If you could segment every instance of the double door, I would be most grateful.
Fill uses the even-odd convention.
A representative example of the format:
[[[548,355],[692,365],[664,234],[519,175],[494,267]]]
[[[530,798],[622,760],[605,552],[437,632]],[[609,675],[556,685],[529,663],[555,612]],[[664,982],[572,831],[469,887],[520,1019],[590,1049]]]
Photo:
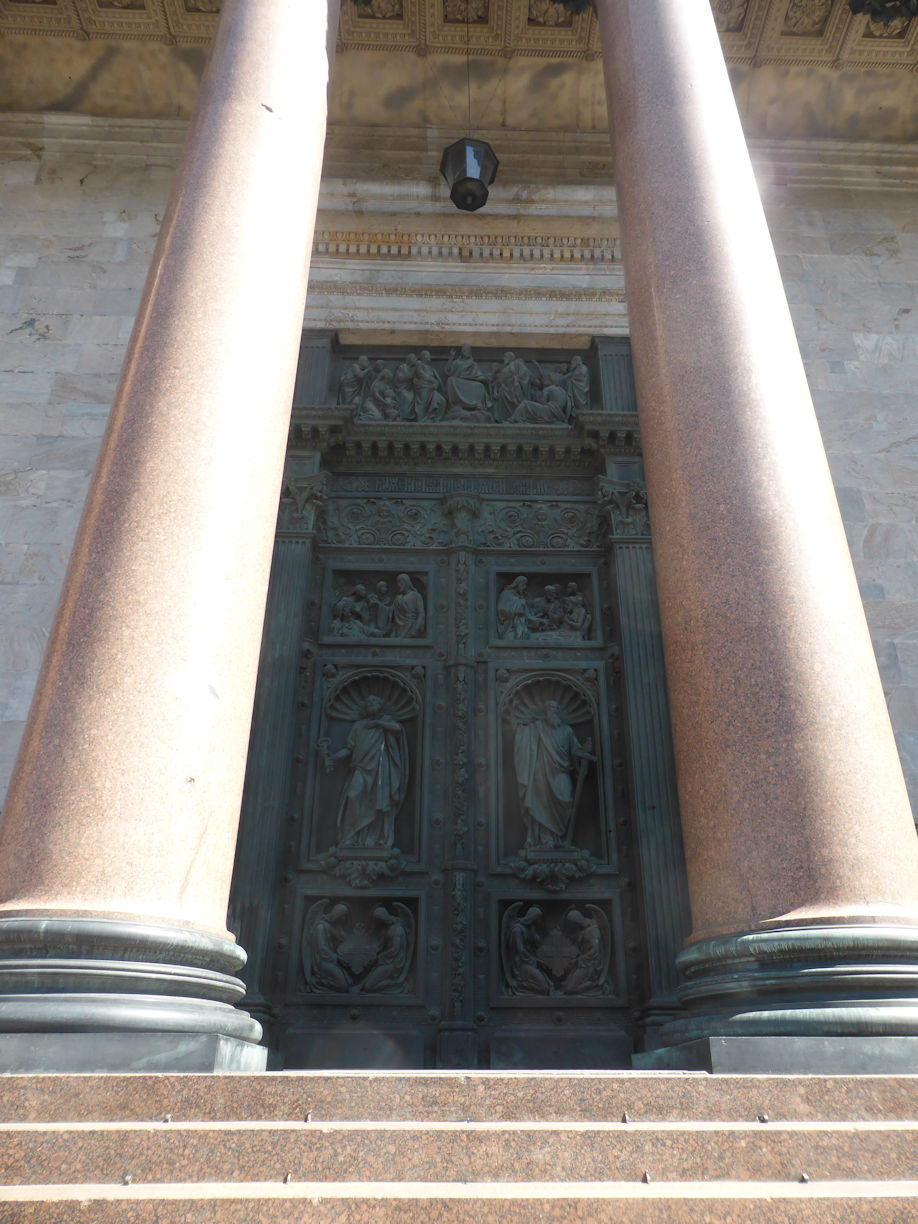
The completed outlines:
[[[334,515],[312,554],[305,627],[307,647],[298,682],[298,719],[287,803],[287,831],[270,927],[273,958],[265,976],[274,1039],[286,1066],[555,1067],[630,1066],[635,1011],[644,993],[632,857],[633,802],[621,668],[617,578],[610,552],[572,518],[560,548],[500,547],[509,532],[461,531],[462,504],[450,510],[450,535],[424,528],[424,547],[410,547],[411,536],[343,534]],[[522,532],[524,545],[541,538]]]

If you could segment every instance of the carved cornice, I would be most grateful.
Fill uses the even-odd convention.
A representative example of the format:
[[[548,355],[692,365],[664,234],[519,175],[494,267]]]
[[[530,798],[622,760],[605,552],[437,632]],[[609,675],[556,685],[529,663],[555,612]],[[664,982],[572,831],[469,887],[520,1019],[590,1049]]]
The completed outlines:
[[[402,472],[421,471],[435,463],[441,469],[493,466],[503,472],[531,472],[539,470],[598,473],[605,455],[635,456],[640,454],[640,435],[636,418],[629,414],[589,412],[581,414],[574,426],[496,425],[355,423],[348,408],[306,408],[293,411],[287,449],[320,452],[327,468],[347,467],[393,468]]]
[[[370,0],[365,4],[343,3],[338,43],[342,50],[387,50],[406,53],[466,55],[467,43],[475,57],[535,56],[547,59],[590,60],[600,56],[596,15],[589,9],[573,13],[555,0]],[[907,16],[913,0],[901,4],[902,12],[890,23],[871,19],[870,12],[853,13],[845,0],[711,0],[727,61],[736,64],[816,65],[914,68],[918,59],[918,18]],[[0,32],[128,41],[154,41],[183,45],[208,44],[214,32],[220,0],[0,0]],[[888,3],[872,0],[874,11],[886,10]]]

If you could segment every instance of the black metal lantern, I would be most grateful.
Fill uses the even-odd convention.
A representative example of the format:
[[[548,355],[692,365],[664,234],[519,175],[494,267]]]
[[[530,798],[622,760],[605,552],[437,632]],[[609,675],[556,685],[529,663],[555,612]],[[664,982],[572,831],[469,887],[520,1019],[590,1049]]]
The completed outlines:
[[[499,162],[488,142],[465,137],[448,146],[443,152],[440,168],[442,174],[450,188],[450,198],[457,208],[469,212],[479,210],[488,200],[488,188],[495,179]]]

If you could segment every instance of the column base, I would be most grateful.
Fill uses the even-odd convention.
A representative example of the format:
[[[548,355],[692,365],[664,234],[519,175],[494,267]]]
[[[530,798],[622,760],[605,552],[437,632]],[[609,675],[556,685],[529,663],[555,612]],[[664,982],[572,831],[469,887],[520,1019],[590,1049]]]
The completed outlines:
[[[264,1067],[265,1050],[258,1046],[262,1026],[235,1006],[243,997],[245,987],[236,975],[245,963],[245,953],[231,940],[189,928],[105,918],[0,917],[0,1071],[107,1070],[258,1070]]]
[[[660,1035],[665,1046],[680,1046],[713,1038],[918,1038],[918,927],[866,923],[776,928],[725,936],[689,945],[676,961],[684,979],[677,992],[686,1012],[663,1026]]]
[[[697,1070],[720,1074],[772,1075],[776,1074],[803,1075],[913,1074],[918,1066],[918,1037],[875,1037],[716,1037],[697,1040],[633,1055],[633,1067],[638,1070]]]
[[[247,1041],[212,1034],[190,1033],[106,1033],[0,1033],[0,1074],[124,1073],[129,1072],[157,1073],[178,1072],[260,1072],[266,1070],[267,1048]]]

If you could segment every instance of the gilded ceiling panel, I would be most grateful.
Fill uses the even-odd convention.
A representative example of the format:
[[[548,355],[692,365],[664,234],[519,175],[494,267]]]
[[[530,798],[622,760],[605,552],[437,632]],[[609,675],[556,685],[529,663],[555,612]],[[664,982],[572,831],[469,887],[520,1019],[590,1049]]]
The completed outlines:
[[[343,0],[339,44],[344,50],[388,50],[421,54],[463,54],[468,50],[473,56],[533,56],[551,59],[591,60],[600,55],[596,17],[590,10],[576,15],[555,0],[361,0]],[[897,19],[888,27],[851,13],[846,0],[710,0],[728,63],[914,69],[918,64],[918,20]],[[176,43],[180,45],[206,44],[212,35],[221,0],[0,0],[0,32]]]

